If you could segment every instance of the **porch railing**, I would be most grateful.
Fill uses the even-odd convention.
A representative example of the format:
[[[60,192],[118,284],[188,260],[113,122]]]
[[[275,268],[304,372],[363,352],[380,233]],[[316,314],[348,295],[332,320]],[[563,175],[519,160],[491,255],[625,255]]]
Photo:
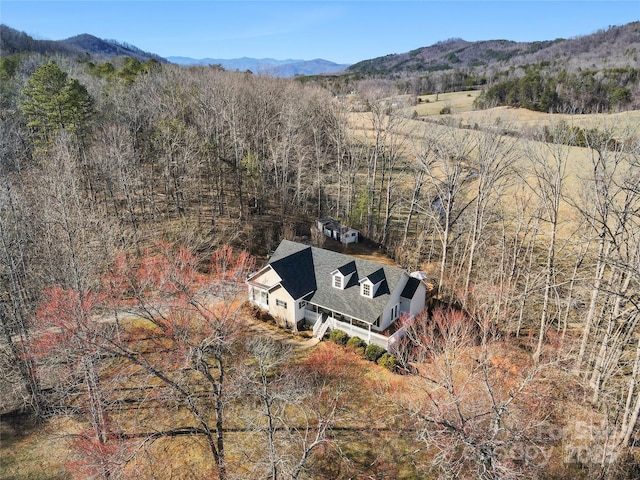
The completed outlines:
[[[342,322],[331,316],[327,316],[323,317],[323,314],[308,310],[304,313],[308,322],[313,324],[312,331],[314,337],[322,338],[328,329],[336,329],[341,330],[351,336],[357,336],[362,339],[368,344],[372,343],[377,345],[392,353],[396,351],[399,342],[406,332],[407,327],[411,324],[411,319],[407,320],[399,329],[390,336],[383,335],[354,325],[350,323]]]

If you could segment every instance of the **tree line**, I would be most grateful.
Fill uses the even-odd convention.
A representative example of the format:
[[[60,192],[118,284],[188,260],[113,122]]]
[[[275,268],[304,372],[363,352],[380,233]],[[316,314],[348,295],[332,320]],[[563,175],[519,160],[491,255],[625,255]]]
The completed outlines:
[[[587,69],[572,73],[561,70],[555,75],[544,71],[542,65],[535,67],[528,67],[522,77],[505,80],[494,84],[487,88],[476,101],[476,106],[483,109],[492,106],[504,106],[521,107],[536,111],[548,112],[595,113],[624,110],[632,107],[634,99],[633,94],[640,80],[638,69],[630,67],[596,70]]]

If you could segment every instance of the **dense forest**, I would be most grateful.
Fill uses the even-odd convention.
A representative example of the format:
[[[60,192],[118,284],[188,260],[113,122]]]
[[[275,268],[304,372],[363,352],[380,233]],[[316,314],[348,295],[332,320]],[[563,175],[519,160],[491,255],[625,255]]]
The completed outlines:
[[[593,113],[626,110],[631,106],[634,100],[632,92],[637,90],[640,83],[640,70],[631,67],[599,70],[586,70],[569,75],[566,71],[560,71],[555,77],[543,74],[544,64],[536,67],[529,67],[523,77],[498,82],[486,89],[477,101],[477,106],[485,108],[489,106],[504,105],[515,107],[523,107],[534,111],[549,112]]]
[[[3,342],[2,368],[10,388],[5,411],[24,409],[44,423],[71,417],[77,423],[66,438],[70,456],[57,478],[190,478],[208,475],[214,478],[635,478],[639,472],[637,419],[640,414],[640,305],[640,136],[632,117],[610,116],[587,128],[553,118],[543,128],[521,131],[486,112],[486,122],[467,128],[445,114],[432,121],[415,120],[393,99],[404,86],[390,81],[360,80],[352,95],[336,95],[313,81],[285,80],[209,67],[183,67],[127,58],[110,61],[20,53],[0,59],[2,120],[0,174],[0,314]],[[314,219],[332,215],[359,229],[369,243],[409,270],[426,270],[439,290],[435,303],[411,328],[404,344],[387,364],[393,373],[367,362],[363,344],[343,338],[301,353],[246,326],[251,312],[241,303],[245,277],[285,238],[309,239]],[[579,92],[559,89],[533,69],[503,94],[496,83],[481,97],[491,103],[501,95],[531,110],[548,101],[575,106],[569,113],[605,110],[604,101],[628,107],[628,95],[596,75],[585,75],[605,89],[596,106]],[[626,69],[619,74],[637,85],[637,70]]]

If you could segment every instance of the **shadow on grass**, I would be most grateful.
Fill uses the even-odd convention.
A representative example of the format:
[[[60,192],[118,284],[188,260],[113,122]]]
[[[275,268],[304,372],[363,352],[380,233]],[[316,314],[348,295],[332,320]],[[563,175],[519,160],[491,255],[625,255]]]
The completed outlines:
[[[29,412],[14,412],[0,415],[0,448],[4,449],[10,447],[15,443],[28,436],[42,427],[42,422],[37,419],[34,415]]]
[[[31,458],[30,446],[26,446],[20,443],[37,435],[44,426],[43,422],[39,420],[29,412],[14,412],[0,415],[0,477],[4,480],[61,480],[69,477],[65,474],[58,471],[49,471],[41,465],[37,467],[24,465],[35,459]]]

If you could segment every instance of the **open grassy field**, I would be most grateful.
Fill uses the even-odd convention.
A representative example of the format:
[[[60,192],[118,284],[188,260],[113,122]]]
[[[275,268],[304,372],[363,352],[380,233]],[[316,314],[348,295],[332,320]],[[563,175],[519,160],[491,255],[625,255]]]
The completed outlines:
[[[77,432],[77,423],[68,417],[57,417],[45,422],[35,423],[26,415],[18,413],[4,416],[0,420],[0,478],[7,480],[61,480],[71,478],[65,470],[65,463],[70,459],[68,445],[72,434]]]
[[[473,102],[480,94],[480,90],[470,90],[472,91],[453,92],[449,93],[435,94],[419,96],[417,105],[411,107],[407,107],[403,112],[412,116],[414,111],[419,116],[440,115],[442,108],[449,108],[452,113],[458,113],[467,112],[473,110]]]
[[[427,120],[452,119],[457,123],[468,127],[493,128],[497,126],[521,133],[538,131],[546,126],[563,121],[572,126],[576,126],[583,129],[600,128],[611,128],[623,137],[640,133],[640,110],[636,110],[613,113],[587,114],[546,113],[534,111],[522,108],[500,107],[484,110],[474,110],[473,103],[480,94],[478,90],[464,91],[439,94],[436,101],[436,94],[419,96],[417,105],[407,106],[401,109],[401,114],[408,118],[415,116],[422,117],[429,117]],[[439,112],[445,107],[450,108],[451,114],[444,115]],[[408,105],[410,97],[406,95],[400,98]]]
[[[623,137],[634,133],[639,135],[640,123],[640,110],[612,113],[574,115],[564,114],[553,114],[533,111],[521,108],[497,107],[492,109],[475,111],[471,109],[460,113],[455,113],[451,116],[467,125],[473,125],[478,124],[481,128],[495,126],[497,122],[506,128],[511,127],[518,132],[534,131],[554,123],[564,121],[571,126],[576,126],[584,129],[597,128],[602,129],[611,127]]]
[[[484,110],[474,110],[473,103],[480,94],[478,90],[464,91],[439,94],[436,101],[436,94],[418,96],[418,103],[414,106],[408,106],[402,109],[402,114],[409,118],[416,114],[420,117],[429,117],[436,116],[444,118],[452,118],[463,125],[472,126],[477,125],[481,128],[489,128],[498,125],[506,127],[512,126],[515,131],[521,132],[532,131],[564,120],[570,125],[585,129],[594,128],[612,127],[622,135],[628,135],[630,131],[638,134],[640,127],[640,110],[625,111],[616,113],[582,114],[576,115],[560,113],[547,113],[534,111],[522,108],[500,107]],[[445,106],[451,108],[451,114],[445,116],[440,113]],[[409,102],[409,96],[404,96],[404,101]]]
[[[429,136],[445,143],[466,139],[471,143],[476,132],[488,131],[499,132],[506,142],[515,142],[515,167],[519,172],[507,187],[507,196],[523,195],[531,206],[536,199],[535,181],[527,172],[533,159],[546,157],[549,162],[553,162],[552,153],[554,149],[544,142],[538,141],[545,127],[550,128],[561,123],[584,130],[593,129],[611,132],[623,143],[640,136],[640,111],[635,111],[607,114],[581,115],[550,114],[506,107],[477,111],[473,110],[473,101],[478,91],[441,94],[437,103],[434,95],[428,95],[429,103],[421,103],[414,107],[407,107],[400,111],[405,117],[402,121],[394,123],[395,133],[387,138],[393,138],[404,158],[398,163],[395,182],[402,196],[409,198],[422,139]],[[577,228],[575,212],[571,205],[580,202],[585,188],[589,188],[586,175],[590,168],[591,150],[583,147],[563,147],[562,159],[566,164],[563,192],[564,199],[561,208],[561,231],[567,236]],[[350,114],[349,120],[353,134],[363,142],[372,142],[376,135],[373,127],[374,123],[369,112],[355,112]],[[454,114],[440,115],[440,109],[446,104],[450,105]],[[506,202],[507,213],[511,213],[509,205],[516,202]],[[418,112],[419,118],[414,118],[412,111]],[[470,157],[476,153],[471,149]],[[402,210],[396,213],[402,215]]]

